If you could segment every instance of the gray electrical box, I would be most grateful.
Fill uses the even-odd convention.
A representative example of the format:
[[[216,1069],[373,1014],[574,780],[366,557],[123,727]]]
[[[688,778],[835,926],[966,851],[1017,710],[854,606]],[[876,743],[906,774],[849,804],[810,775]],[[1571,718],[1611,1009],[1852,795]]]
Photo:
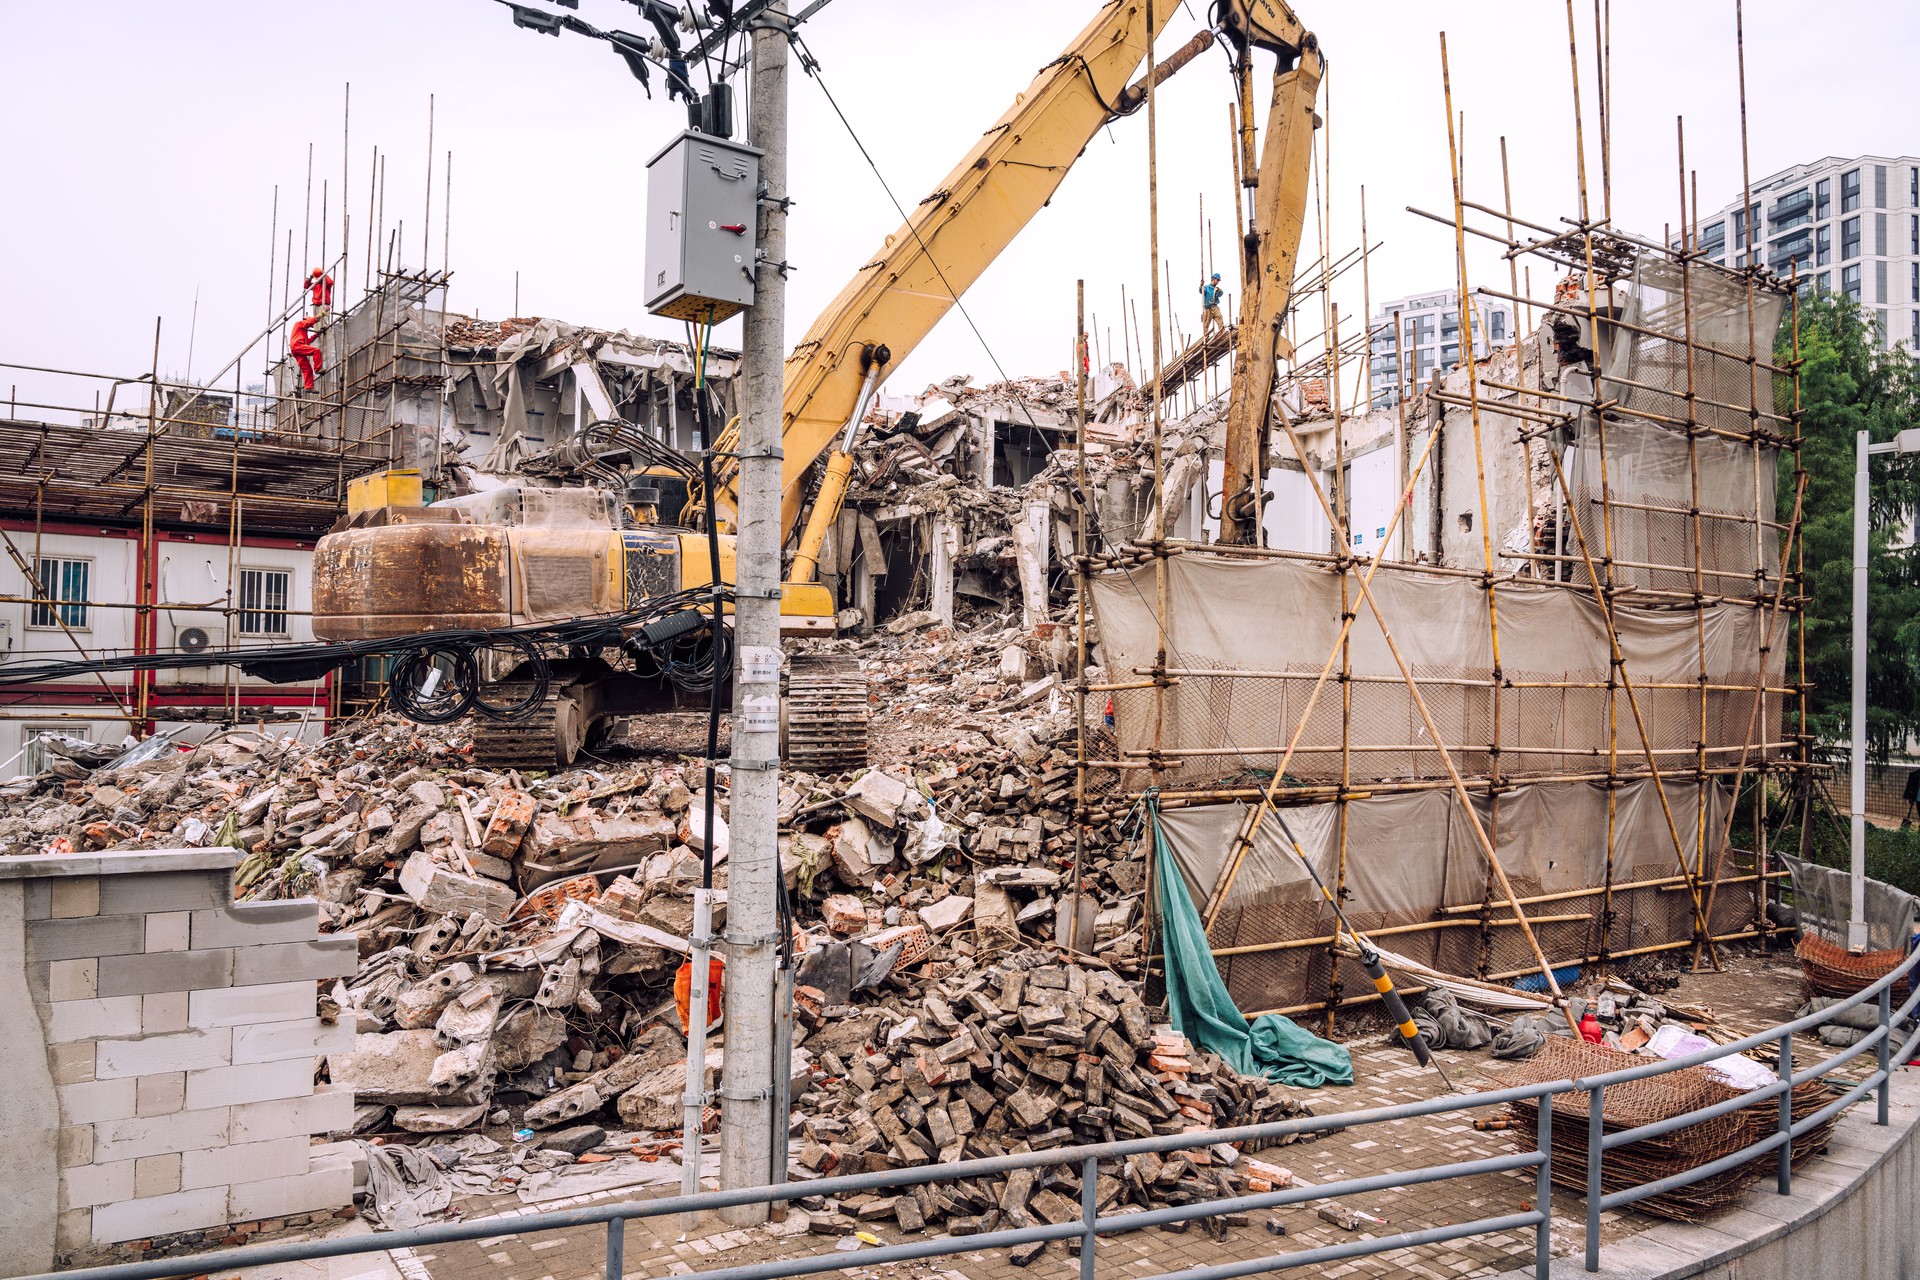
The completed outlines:
[[[648,162],[648,189],[645,246],[645,305],[651,314],[697,322],[719,322],[753,305],[760,149],[689,130],[681,134]]]

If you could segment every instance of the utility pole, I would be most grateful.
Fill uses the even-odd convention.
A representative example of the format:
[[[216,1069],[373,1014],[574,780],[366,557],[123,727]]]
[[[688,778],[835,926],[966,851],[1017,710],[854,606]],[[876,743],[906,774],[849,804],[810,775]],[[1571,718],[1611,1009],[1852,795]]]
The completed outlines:
[[[1865,914],[1865,801],[1867,754],[1866,710],[1867,678],[1867,627],[1869,602],[1870,490],[1869,455],[1873,450],[1867,430],[1857,432],[1853,527],[1850,756],[1850,890],[1847,944],[1849,951],[1863,952],[1868,946],[1868,926]]]
[[[773,1128],[787,1119],[773,1116],[773,1073],[788,1066],[772,1062],[777,1022],[791,1013],[775,1004],[775,943],[780,871],[776,844],[779,752],[777,661],[773,683],[746,683],[746,671],[779,651],[781,452],[783,387],[786,225],[788,17],[784,0],[778,0],[752,21],[749,143],[763,151],[755,303],[744,313],[737,552],[735,707],[733,726],[725,999],[728,1038],[723,1068],[720,1185],[728,1190],[784,1180],[785,1169],[772,1169]],[[749,1204],[719,1211],[730,1226],[758,1226],[769,1217],[766,1204]]]

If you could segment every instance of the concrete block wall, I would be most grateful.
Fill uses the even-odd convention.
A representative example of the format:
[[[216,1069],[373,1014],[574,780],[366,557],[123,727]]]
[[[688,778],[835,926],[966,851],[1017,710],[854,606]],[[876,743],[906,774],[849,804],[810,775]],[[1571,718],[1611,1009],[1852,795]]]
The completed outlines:
[[[0,859],[0,992],[0,1018],[13,1033],[0,1048],[0,1069],[18,1066],[28,1092],[47,1091],[13,1121],[0,1118],[0,1140],[40,1124],[52,1124],[51,1160],[39,1167],[0,1166],[8,1201],[31,1214],[44,1206],[53,1238],[31,1242],[28,1254],[50,1266],[54,1254],[240,1222],[342,1207],[351,1201],[353,1170],[340,1156],[313,1159],[311,1137],[349,1127],[352,1094],[313,1084],[316,1056],[352,1048],[353,1030],[316,1017],[318,981],[351,974],[356,963],[353,937],[320,937],[315,902],[235,903],[231,892],[235,850],[191,850]],[[0,1275],[44,1270],[16,1253],[0,1255]],[[43,1136],[20,1134],[35,1149],[47,1146]]]

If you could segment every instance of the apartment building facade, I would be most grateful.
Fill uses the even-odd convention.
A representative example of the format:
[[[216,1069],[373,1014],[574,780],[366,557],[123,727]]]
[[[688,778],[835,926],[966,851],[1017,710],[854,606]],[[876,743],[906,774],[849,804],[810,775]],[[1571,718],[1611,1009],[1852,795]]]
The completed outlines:
[[[1898,342],[1920,352],[1920,157],[1868,155],[1848,158],[1829,156],[1780,171],[1754,183],[1745,209],[1739,195],[1715,213],[1700,218],[1694,231],[1699,248],[1710,261],[1735,266],[1764,264],[1784,278],[1796,273],[1808,290],[1846,294],[1860,305],[1884,349]]]
[[[310,618],[313,538],[246,534],[235,544],[226,529],[177,527],[153,530],[43,520],[37,529],[26,513],[0,513],[0,524],[21,556],[0,562],[0,664],[150,652],[167,653],[313,642]],[[227,667],[86,675],[6,688],[0,695],[0,778],[36,772],[50,762],[43,738],[55,733],[102,743],[118,742],[138,725],[154,729],[292,715],[278,730],[312,735],[324,729],[330,702],[331,677],[276,685]],[[143,584],[143,558],[153,586]],[[150,609],[137,603],[150,592]],[[36,582],[23,571],[33,565]]]
[[[1373,406],[1392,406],[1409,385],[1424,386],[1437,370],[1443,373],[1461,362],[1461,331],[1458,294],[1451,290],[1436,290],[1385,302],[1376,308],[1370,327],[1371,370],[1369,382]],[[1510,302],[1478,296],[1472,300],[1474,352],[1479,360],[1515,340],[1514,310]],[[1397,344],[1395,332],[1396,315],[1400,330]]]

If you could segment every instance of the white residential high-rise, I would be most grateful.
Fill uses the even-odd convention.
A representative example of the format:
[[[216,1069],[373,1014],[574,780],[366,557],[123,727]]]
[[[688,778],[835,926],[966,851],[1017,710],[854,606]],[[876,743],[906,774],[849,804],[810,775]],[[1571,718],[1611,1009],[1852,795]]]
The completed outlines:
[[[1437,369],[1443,372],[1461,361],[1458,294],[1445,289],[1381,303],[1372,319],[1370,387],[1374,406],[1395,405],[1408,380],[1397,359],[1393,317],[1398,314],[1401,331],[1398,354],[1405,358],[1415,386],[1425,386]],[[1479,296],[1473,299],[1475,314],[1473,324],[1475,355],[1486,358],[1492,349],[1510,344],[1515,338],[1513,307],[1506,301]]]
[[[1710,261],[1738,266],[1761,261],[1785,278],[1797,267],[1807,289],[1845,293],[1857,301],[1877,331],[1883,348],[1896,341],[1920,351],[1920,158],[1869,156],[1846,158],[1829,156],[1784,170],[1752,183],[1750,211],[1743,211],[1738,196],[1722,209],[1698,220],[1698,245]],[[1766,228],[1749,246],[1748,223]]]

